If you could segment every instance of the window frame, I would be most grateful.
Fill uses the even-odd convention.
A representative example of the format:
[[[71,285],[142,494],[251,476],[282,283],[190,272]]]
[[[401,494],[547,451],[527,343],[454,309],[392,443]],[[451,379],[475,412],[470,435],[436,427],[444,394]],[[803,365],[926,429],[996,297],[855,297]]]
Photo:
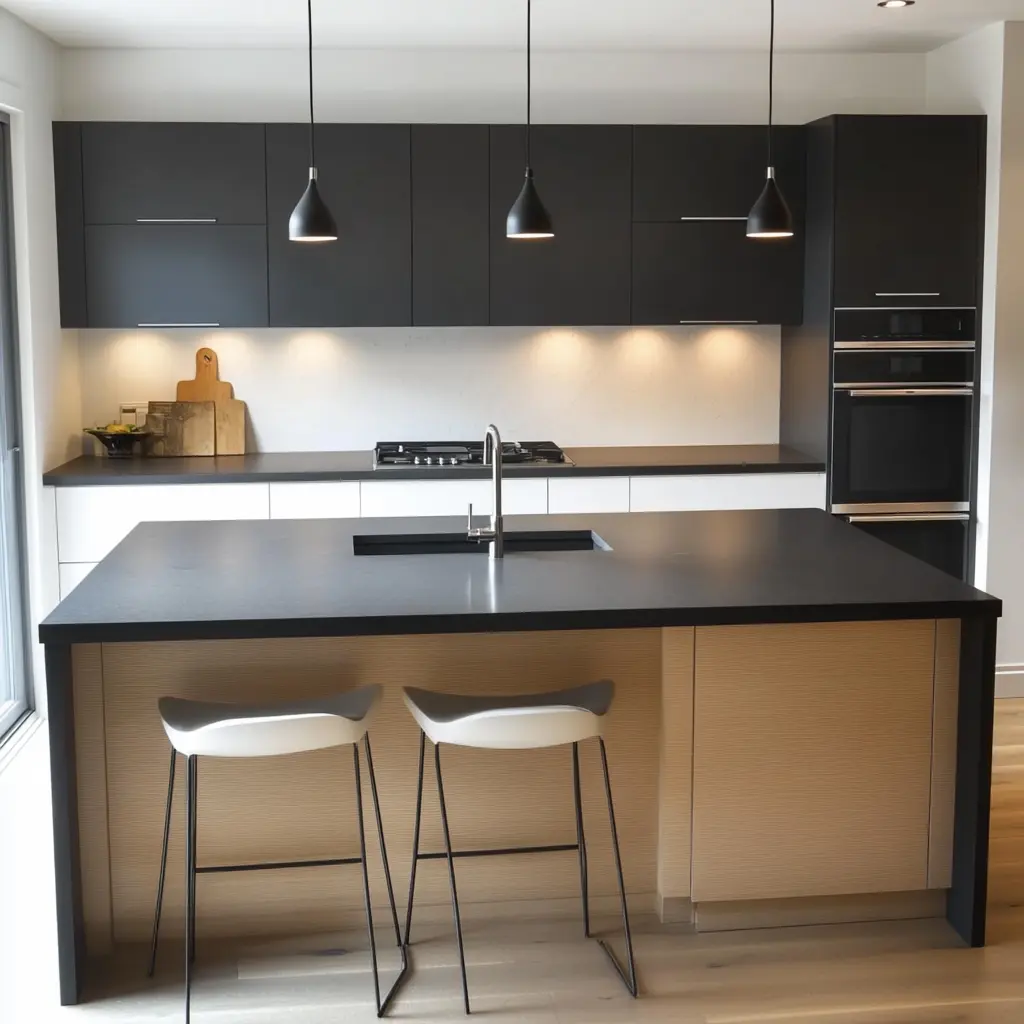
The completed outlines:
[[[0,110],[0,487],[9,486],[10,492],[0,509],[0,627],[8,634],[10,671],[14,684],[12,699],[0,702],[0,745],[33,709],[33,686],[29,638],[29,610],[26,565],[27,538],[26,534],[24,457],[15,261],[10,117]]]

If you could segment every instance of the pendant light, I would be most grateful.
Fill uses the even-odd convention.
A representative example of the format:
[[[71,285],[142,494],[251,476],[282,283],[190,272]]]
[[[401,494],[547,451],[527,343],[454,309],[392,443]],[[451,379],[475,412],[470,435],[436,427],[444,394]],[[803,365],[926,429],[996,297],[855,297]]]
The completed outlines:
[[[771,12],[769,75],[768,162],[766,183],[760,196],[749,214],[747,224],[747,237],[757,239],[777,239],[793,237],[794,231],[791,212],[776,181],[773,163],[773,96],[775,17],[775,0],[770,0]]]
[[[536,190],[531,162],[531,54],[532,50],[531,29],[532,17],[531,0],[527,0],[527,112],[526,135],[526,167],[524,184],[507,217],[506,234],[509,239],[547,239],[555,237],[551,218]]]
[[[310,113],[310,155],[309,182],[306,189],[291,215],[289,222],[289,239],[296,242],[328,242],[337,240],[338,234],[336,223],[320,194],[317,183],[317,171],[315,157],[315,130],[313,100],[313,45],[312,22],[312,0],[308,0],[309,87]]]

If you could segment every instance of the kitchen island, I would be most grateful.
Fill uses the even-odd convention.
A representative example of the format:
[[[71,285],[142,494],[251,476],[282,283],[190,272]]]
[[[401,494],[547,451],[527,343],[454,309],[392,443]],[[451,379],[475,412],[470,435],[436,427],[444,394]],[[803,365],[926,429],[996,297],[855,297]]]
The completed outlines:
[[[635,909],[713,929],[738,921],[770,923],[943,913],[965,943],[984,944],[995,630],[1001,603],[815,510],[506,517],[507,557],[497,562],[480,553],[423,554],[445,533],[456,546],[465,522],[452,519],[144,523],[133,530],[40,626],[47,667],[63,1003],[80,1000],[92,957],[147,937],[158,865],[167,751],[154,706],[159,695],[245,700],[321,693],[374,682],[384,685],[385,701],[372,729],[392,865],[409,862],[417,734],[398,697],[403,684],[453,690],[523,692],[610,676],[619,687],[607,734],[628,891]],[[203,776],[199,831],[200,861],[312,859],[353,843],[330,751],[294,758],[294,765],[216,763]],[[464,847],[550,841],[573,822],[567,760],[558,751],[452,752],[449,805],[456,842]],[[346,898],[314,871],[292,880],[281,870],[270,880],[221,876],[199,890],[199,934],[224,936],[333,928]],[[459,869],[462,901],[575,901],[575,864],[554,859],[544,873],[516,858]],[[615,890],[595,817],[592,891],[598,900]],[[424,876],[423,902],[445,902],[446,880]],[[169,883],[167,926],[174,933],[182,895]],[[550,546],[551,532],[575,550],[515,550]],[[171,863],[181,863],[181,833],[172,837]],[[587,760],[584,786],[596,778]]]

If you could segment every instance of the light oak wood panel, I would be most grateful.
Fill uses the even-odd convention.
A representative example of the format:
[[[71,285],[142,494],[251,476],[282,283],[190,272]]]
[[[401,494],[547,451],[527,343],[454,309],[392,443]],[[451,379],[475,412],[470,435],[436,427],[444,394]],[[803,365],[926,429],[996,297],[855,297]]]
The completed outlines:
[[[693,899],[697,901],[748,900],[926,889],[927,871],[935,623],[924,621],[698,628],[695,657]]]
[[[693,706],[694,628],[674,628],[662,630],[662,672],[660,741],[658,867],[657,890],[662,921],[687,914],[690,892],[691,858],[691,820],[693,753]]]
[[[415,799],[418,732],[400,698],[401,685],[418,685],[459,692],[527,692],[609,676],[617,681],[617,697],[607,725],[607,741],[627,883],[639,909],[651,909],[656,882],[661,646],[660,631],[627,631],[103,645],[114,938],[117,943],[143,940],[149,931],[158,869],[169,750],[155,710],[158,697],[166,694],[231,701],[324,693],[379,682],[386,694],[371,733],[391,865],[400,904],[405,903]],[[355,855],[357,848],[350,747],[289,757],[252,760],[200,759],[198,862],[205,864]],[[569,747],[540,751],[481,751],[443,746],[442,760],[453,841],[460,848],[573,842],[575,838]],[[199,937],[337,929],[362,914],[358,867],[200,877],[198,892]],[[576,854],[559,854],[459,861],[459,899],[466,902],[567,899],[579,894]],[[592,894],[599,898],[616,891],[597,744],[587,743],[580,752]],[[180,760],[165,909],[166,934],[180,933],[183,869]],[[449,898],[444,862],[423,862],[418,870],[417,905],[446,904]],[[422,850],[441,850],[437,799],[428,747]],[[371,826],[369,834],[375,905],[386,900]],[[369,793],[364,772],[364,793],[370,825]]]
[[[106,762],[105,757],[105,715],[101,645],[76,645],[72,650],[74,687],[73,696],[75,720],[77,781],[83,910],[86,926],[86,948],[91,955],[103,955],[111,951],[113,941]]]
[[[947,889],[952,883],[953,835],[959,683],[960,620],[936,620],[932,731],[932,764],[929,833],[928,888]]]

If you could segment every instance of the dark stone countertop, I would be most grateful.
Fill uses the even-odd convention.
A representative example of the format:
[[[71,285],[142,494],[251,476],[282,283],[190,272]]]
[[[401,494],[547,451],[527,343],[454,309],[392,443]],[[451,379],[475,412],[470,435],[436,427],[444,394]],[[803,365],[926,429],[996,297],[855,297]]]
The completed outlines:
[[[508,554],[494,563],[484,553],[425,555],[354,556],[353,536],[401,533],[465,533],[464,519],[411,519],[145,523],[137,526],[40,625],[40,640],[51,643],[474,632],[988,616],[1000,615],[1002,603],[816,509],[562,516],[507,517],[506,530],[593,530],[612,550]]]
[[[458,468],[397,467],[373,470],[371,451],[337,452],[255,453],[242,456],[112,459],[102,456],[81,456],[43,474],[44,486],[86,486],[215,482],[224,483],[353,480],[468,479],[489,477],[490,471],[486,467]],[[665,475],[791,472],[824,472],[824,463],[781,445],[706,446],[569,447],[564,450],[576,465],[505,466],[506,475],[523,477]]]

